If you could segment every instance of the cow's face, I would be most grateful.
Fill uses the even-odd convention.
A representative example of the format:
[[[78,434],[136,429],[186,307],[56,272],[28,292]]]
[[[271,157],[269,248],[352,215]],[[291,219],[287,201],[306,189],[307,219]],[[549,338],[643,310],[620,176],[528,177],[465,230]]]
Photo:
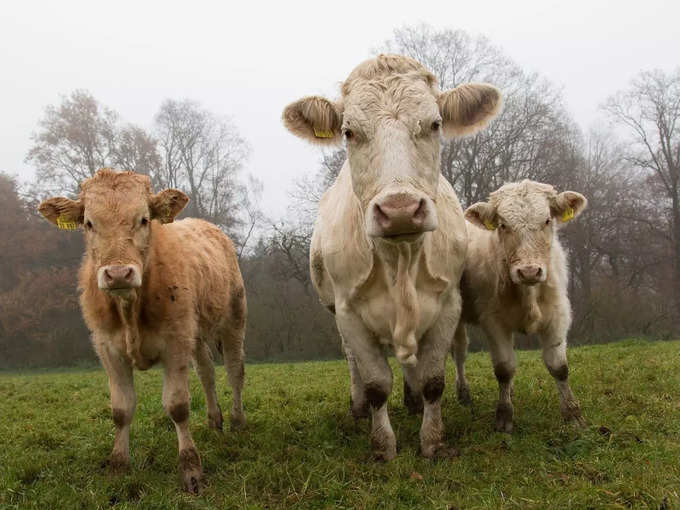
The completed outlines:
[[[98,287],[109,294],[125,297],[133,297],[135,289],[141,287],[143,274],[147,263],[153,228],[160,226],[152,220],[164,223],[171,222],[187,203],[188,197],[179,190],[166,190],[152,195],[149,177],[131,172],[116,172],[106,169],[99,171],[94,177],[82,182],[80,195],[77,201],[61,197],[52,198],[41,203],[39,210],[49,221],[62,228],[84,228],[87,254],[95,269]]]
[[[545,281],[548,275],[551,248],[556,230],[560,226],[578,216],[587,206],[587,201],[583,195],[572,191],[557,193],[552,186],[526,180],[519,183],[507,184],[491,194],[489,202],[479,202],[469,207],[465,213],[465,218],[478,227],[494,231],[493,235],[497,235],[503,254],[503,259],[512,281],[517,284],[533,285]]]
[[[439,179],[440,147],[441,135],[453,136],[471,133],[481,129],[497,112],[500,106],[500,92],[490,85],[470,84],[442,93],[437,90],[435,78],[418,63],[408,58],[391,55],[382,55],[358,66],[342,86],[342,100],[335,103],[320,97],[307,97],[288,106],[283,113],[284,124],[296,135],[317,143],[330,144],[345,140],[354,191],[364,214],[366,231],[369,236],[396,241],[414,241],[425,232],[435,230],[438,224],[435,204]]]

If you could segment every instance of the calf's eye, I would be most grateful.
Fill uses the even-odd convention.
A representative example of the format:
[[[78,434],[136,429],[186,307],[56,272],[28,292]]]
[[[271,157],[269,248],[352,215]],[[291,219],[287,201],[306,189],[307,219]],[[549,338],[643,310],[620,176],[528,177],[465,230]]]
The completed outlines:
[[[142,226],[147,226],[149,222],[147,218],[142,218],[141,223]]]
[[[93,226],[91,221],[89,220],[87,220],[85,224],[85,226],[87,230],[92,230]]]
[[[545,222],[546,227],[548,225],[550,225],[551,221],[551,220],[549,217]]]
[[[353,132],[349,129],[344,129],[343,132],[343,134],[346,139],[350,139],[354,136]]]
[[[441,122],[439,121],[434,121],[431,126],[431,130],[433,131],[437,131],[439,130],[441,126]]]

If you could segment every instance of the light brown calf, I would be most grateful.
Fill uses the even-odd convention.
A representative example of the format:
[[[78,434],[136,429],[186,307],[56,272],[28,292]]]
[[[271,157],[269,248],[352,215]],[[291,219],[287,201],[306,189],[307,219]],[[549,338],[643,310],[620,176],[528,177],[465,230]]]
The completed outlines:
[[[465,217],[475,227],[468,229],[469,241],[467,259],[461,285],[463,300],[462,321],[456,333],[452,350],[457,368],[457,385],[459,400],[469,401],[469,391],[464,372],[464,363],[468,342],[464,323],[480,324],[487,337],[500,393],[496,414],[496,427],[498,431],[511,432],[513,427],[512,382],[516,366],[513,342],[513,332],[537,333],[541,339],[544,362],[557,383],[562,413],[566,420],[582,421],[580,408],[568,384],[567,333],[571,323],[571,311],[567,291],[568,278],[566,257],[556,232],[565,223],[579,215],[586,207],[587,201],[581,194],[570,191],[558,193],[549,185],[526,180],[519,183],[506,184],[490,195],[489,202],[476,203],[466,210]]]
[[[222,352],[233,393],[231,420],[233,425],[244,424],[241,397],[244,376],[243,345],[247,310],[243,283],[232,242],[215,226],[198,218],[172,222],[189,200],[183,192],[170,189],[152,195],[149,177],[138,174],[104,169],[82,183],[79,199],[51,198],[41,204],[39,210],[51,222],[63,228],[84,227],[86,252],[79,274],[81,308],[96,351],[108,375],[113,419],[117,431],[109,464],[113,470],[129,466],[129,433],[136,403],[133,381],[133,367],[144,370],[161,361],[164,366],[163,404],[176,429],[179,443],[179,464],[185,489],[198,494],[202,471],[200,458],[189,431],[189,373],[192,360],[205,390],[210,427],[221,429],[223,420],[216,392],[211,346]]]

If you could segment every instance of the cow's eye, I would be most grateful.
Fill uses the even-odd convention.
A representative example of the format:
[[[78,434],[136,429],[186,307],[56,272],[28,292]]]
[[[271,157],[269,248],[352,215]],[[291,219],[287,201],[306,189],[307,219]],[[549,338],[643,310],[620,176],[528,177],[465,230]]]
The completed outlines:
[[[551,221],[551,220],[549,217],[548,219],[546,219],[545,223],[546,227],[548,225],[550,225]]]
[[[87,230],[92,230],[93,226],[91,221],[89,220],[88,219],[85,223],[85,226]]]
[[[504,223],[500,223],[499,226],[500,229],[504,231],[505,231],[507,227],[506,226]]]
[[[354,132],[353,134],[352,130],[346,128],[344,129],[343,130],[343,134],[345,138],[346,139],[350,139],[354,136]]]
[[[441,121],[434,121],[431,126],[432,131],[436,132],[437,130],[438,132],[441,126]]]
[[[141,225],[143,226],[147,226],[149,222],[149,220],[145,217],[141,219]]]

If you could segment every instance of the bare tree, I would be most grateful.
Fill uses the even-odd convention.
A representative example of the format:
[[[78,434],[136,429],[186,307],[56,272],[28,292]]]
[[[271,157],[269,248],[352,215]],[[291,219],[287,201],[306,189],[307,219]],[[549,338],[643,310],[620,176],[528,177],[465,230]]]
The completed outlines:
[[[88,91],[76,90],[70,96],[62,98],[60,106],[49,106],[45,108],[44,116],[39,122],[40,130],[32,135],[33,144],[25,161],[36,166],[37,186],[42,192],[75,194],[81,181],[93,175],[99,168],[110,166],[115,145],[118,116],[114,111],[100,104]]]
[[[187,100],[180,101],[165,100],[155,118],[155,129],[161,150],[162,162],[161,170],[153,177],[158,186],[176,187],[187,191],[191,200],[188,207],[187,214],[209,220],[234,234],[239,222],[238,199],[244,195],[245,190],[238,180],[237,175],[249,155],[249,147],[228,118],[215,116],[195,102]]]
[[[488,128],[474,136],[442,143],[442,173],[455,188],[465,206],[482,199],[505,182],[526,178],[538,178],[559,161],[560,153],[559,143],[573,127],[562,106],[559,91],[536,74],[527,74],[485,37],[474,37],[461,30],[436,30],[426,24],[394,30],[393,38],[384,44],[383,50],[407,55],[418,60],[434,73],[442,89],[452,88],[466,82],[483,81],[491,83],[502,89],[504,100],[503,111]]]
[[[611,96],[603,106],[605,111],[615,123],[624,128],[632,146],[626,155],[630,162],[650,175],[649,184],[653,189],[661,192],[657,199],[666,213],[657,218],[658,222],[666,219],[673,260],[673,278],[676,309],[680,319],[680,67],[670,74],[659,70],[639,73],[627,89]]]
[[[118,131],[116,138],[116,144],[113,151],[112,158],[112,166],[116,168],[128,170],[147,175],[155,175],[160,172],[161,164],[161,159],[157,145],[157,140],[143,129],[131,124],[129,124]]]

